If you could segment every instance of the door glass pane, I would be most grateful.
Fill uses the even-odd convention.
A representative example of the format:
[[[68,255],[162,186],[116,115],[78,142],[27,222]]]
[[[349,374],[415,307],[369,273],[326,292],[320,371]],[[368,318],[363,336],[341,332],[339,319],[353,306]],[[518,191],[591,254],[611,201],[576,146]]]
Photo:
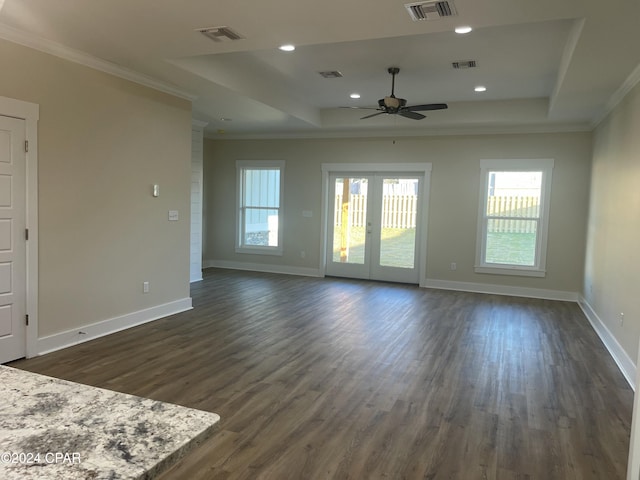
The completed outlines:
[[[486,263],[533,266],[535,261],[537,220],[509,219],[489,219],[487,226],[486,253]]]
[[[339,263],[347,263],[364,264],[365,260],[366,224],[366,214],[368,183],[367,178],[358,178],[340,177],[335,180],[334,218],[333,261]]]
[[[414,268],[415,263],[417,205],[419,182],[417,178],[384,178],[383,183],[380,252],[380,258],[379,265],[384,266],[402,268]]]

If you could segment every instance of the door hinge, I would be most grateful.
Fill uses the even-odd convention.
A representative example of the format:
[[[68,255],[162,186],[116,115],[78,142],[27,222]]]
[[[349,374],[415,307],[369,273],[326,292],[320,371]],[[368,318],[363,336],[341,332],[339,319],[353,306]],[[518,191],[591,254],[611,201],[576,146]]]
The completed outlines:
[[[28,140],[25,140],[24,149],[25,147],[25,152],[28,152],[29,150],[29,144]]]
[[[27,229],[29,228],[25,229],[25,240],[29,240],[29,229]]]
[[[25,315],[26,324],[28,327],[29,323],[29,315],[27,315],[29,314]]]

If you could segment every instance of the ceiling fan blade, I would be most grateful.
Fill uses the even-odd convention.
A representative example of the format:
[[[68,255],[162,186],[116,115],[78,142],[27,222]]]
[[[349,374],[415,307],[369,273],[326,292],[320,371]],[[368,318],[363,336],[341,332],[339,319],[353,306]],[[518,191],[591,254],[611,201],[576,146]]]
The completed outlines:
[[[362,119],[366,119],[383,114],[387,113],[383,111],[376,113],[362,117],[360,118]]]
[[[448,105],[446,104],[441,103],[437,104],[429,104],[417,105],[405,107],[406,111],[423,111],[436,110],[447,109]]]
[[[379,110],[378,108],[370,107],[365,107],[347,106],[341,106],[337,108],[348,109],[369,110]]]
[[[410,111],[402,111],[398,114],[404,117],[416,120],[420,120],[427,117],[424,117],[426,116],[419,113],[418,113]]]

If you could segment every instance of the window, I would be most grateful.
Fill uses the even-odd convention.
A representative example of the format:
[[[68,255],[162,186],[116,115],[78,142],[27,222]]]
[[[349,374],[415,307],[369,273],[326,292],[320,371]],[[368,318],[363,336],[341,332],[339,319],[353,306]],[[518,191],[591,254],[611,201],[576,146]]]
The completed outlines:
[[[284,169],[284,161],[237,161],[238,190],[238,204],[237,237],[236,252],[244,253],[282,255],[282,180]]]
[[[481,184],[476,263],[475,272],[482,273],[537,276],[545,276],[546,245],[548,225],[551,178],[554,161],[550,159],[539,159],[535,160],[481,160]]]

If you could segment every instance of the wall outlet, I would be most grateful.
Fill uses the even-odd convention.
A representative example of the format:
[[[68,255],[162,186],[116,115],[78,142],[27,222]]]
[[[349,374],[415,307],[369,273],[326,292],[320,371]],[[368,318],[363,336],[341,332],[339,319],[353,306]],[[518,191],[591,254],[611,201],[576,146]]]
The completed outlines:
[[[621,312],[619,318],[619,322],[621,326],[624,324],[624,314],[625,313]]]
[[[300,253],[300,257],[304,259],[305,257],[306,259],[306,251],[302,250]]]
[[[143,293],[149,293],[149,283],[150,282],[147,281],[143,282]]]
[[[452,262],[450,265],[450,270],[453,271],[457,270],[457,264],[456,262]]]

